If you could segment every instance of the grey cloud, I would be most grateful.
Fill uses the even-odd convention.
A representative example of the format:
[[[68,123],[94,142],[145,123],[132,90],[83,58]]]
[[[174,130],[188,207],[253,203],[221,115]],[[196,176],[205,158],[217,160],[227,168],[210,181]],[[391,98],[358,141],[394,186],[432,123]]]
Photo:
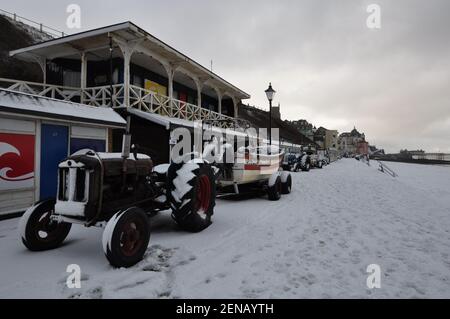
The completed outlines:
[[[395,152],[403,147],[445,151],[450,152],[450,45],[449,37],[450,23],[450,2],[443,0],[406,0],[334,1],[330,0],[288,1],[201,1],[143,1],[129,0],[125,2],[116,0],[86,1],[57,1],[43,0],[36,2],[21,0],[14,1],[0,0],[0,6],[60,28],[64,28],[66,4],[77,2],[83,7],[83,28],[88,29],[127,20],[131,20],[155,35],[206,66],[214,59],[214,71],[251,94],[250,104],[267,107],[264,91],[270,80],[278,92],[276,101],[281,103],[283,117],[290,119],[307,118],[316,124],[344,131],[356,126],[365,131],[370,142]],[[370,30],[365,27],[367,4],[378,3],[382,10],[382,29]]]

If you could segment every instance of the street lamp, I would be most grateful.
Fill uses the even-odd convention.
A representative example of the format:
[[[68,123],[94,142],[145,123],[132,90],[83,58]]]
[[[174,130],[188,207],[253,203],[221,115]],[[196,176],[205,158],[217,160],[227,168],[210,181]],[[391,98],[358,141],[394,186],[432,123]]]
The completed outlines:
[[[269,87],[265,92],[267,97],[269,101],[269,142],[271,146],[272,144],[272,136],[271,132],[272,124],[272,102],[276,91],[272,88],[271,83],[269,83]]]

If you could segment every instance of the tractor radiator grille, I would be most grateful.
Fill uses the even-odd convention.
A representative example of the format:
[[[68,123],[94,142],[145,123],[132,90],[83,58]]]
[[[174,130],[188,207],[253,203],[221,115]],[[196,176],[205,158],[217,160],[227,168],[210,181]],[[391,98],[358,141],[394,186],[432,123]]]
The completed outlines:
[[[58,200],[65,201],[86,202],[88,198],[89,178],[90,174],[83,168],[60,168],[59,175]]]

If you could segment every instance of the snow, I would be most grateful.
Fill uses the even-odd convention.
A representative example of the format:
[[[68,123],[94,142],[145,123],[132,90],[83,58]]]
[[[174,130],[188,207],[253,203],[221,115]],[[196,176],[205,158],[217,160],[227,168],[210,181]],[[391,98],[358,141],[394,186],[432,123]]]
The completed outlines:
[[[44,116],[48,114],[69,117],[74,117],[80,119],[100,121],[107,123],[112,123],[118,126],[123,126],[127,123],[122,117],[111,108],[101,107],[97,107],[54,99],[18,92],[2,89],[0,89],[0,106],[13,112],[21,111],[30,112],[30,111],[40,113]]]
[[[163,213],[152,219],[152,235],[149,248],[143,261],[129,269],[112,269],[102,252],[102,229],[96,228],[87,229],[79,225],[74,225],[66,243],[60,249],[36,253],[28,251],[18,240],[18,219],[0,222],[0,298],[241,298],[450,298],[450,167],[392,163],[387,164],[400,175],[396,179],[378,171],[378,164],[372,160],[370,166],[352,159],[344,159],[320,169],[314,169],[309,172],[292,173],[293,188],[291,195],[284,195],[279,202],[268,201],[266,197],[235,200],[217,200],[213,224],[201,233],[193,234],[181,231],[172,220],[169,213]],[[81,289],[68,289],[66,267],[74,263],[78,264],[82,270]],[[381,268],[381,288],[369,290],[366,285],[367,276],[366,269],[369,264],[378,264]]]
[[[125,210],[127,211],[120,211],[113,216],[108,222],[103,232],[102,239],[102,245],[104,253],[107,254],[111,249],[111,243],[113,235],[114,230],[118,221],[119,221],[121,216],[129,210]]]
[[[196,164],[186,163],[177,171],[177,177],[173,181],[175,188],[172,192],[172,195],[176,201],[180,203],[184,195],[190,191],[192,187],[189,183],[196,175],[192,172],[200,167]]]
[[[276,172],[272,174],[269,179],[268,184],[269,187],[273,187],[276,183],[279,176],[280,176],[279,172]]]
[[[126,111],[129,113],[135,115],[143,119],[148,120],[156,124],[163,126],[168,130],[169,130],[171,124],[188,127],[194,127],[194,122],[192,121],[170,117],[160,115],[155,113],[151,113],[142,111],[135,109],[131,108]]]
[[[28,221],[30,218],[32,214],[39,205],[39,204],[35,205],[34,205],[27,209],[20,219],[19,221],[18,228],[18,234],[21,240],[22,238],[25,239],[26,237],[26,229]],[[1,234],[0,237],[1,239]]]
[[[55,213],[59,215],[69,216],[74,217],[84,217],[85,215],[86,206],[86,202],[64,201],[60,201],[58,200],[55,205]],[[75,189],[75,185],[73,185],[74,188],[71,189]]]
[[[104,160],[111,159],[122,159],[122,153],[96,153],[100,159]],[[136,156],[137,160],[142,160],[147,159],[147,160],[151,159],[148,155],[137,153]],[[128,157],[127,159],[130,160],[135,160],[134,154],[132,152]]]
[[[290,175],[290,173],[286,171],[282,171],[281,173],[280,171],[280,175],[281,181],[282,183],[286,183],[288,179],[288,178]]]
[[[170,166],[170,164],[161,164],[157,166],[155,166],[153,170],[158,174],[162,175],[166,175]]]

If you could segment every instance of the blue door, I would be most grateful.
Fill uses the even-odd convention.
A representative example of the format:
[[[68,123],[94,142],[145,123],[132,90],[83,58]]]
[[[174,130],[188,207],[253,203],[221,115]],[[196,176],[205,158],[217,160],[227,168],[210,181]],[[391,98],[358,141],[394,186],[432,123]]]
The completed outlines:
[[[40,199],[43,200],[49,198],[55,198],[57,191],[57,180],[58,166],[59,162],[66,158],[68,155],[68,127],[59,125],[41,124],[41,150],[40,173]]]

